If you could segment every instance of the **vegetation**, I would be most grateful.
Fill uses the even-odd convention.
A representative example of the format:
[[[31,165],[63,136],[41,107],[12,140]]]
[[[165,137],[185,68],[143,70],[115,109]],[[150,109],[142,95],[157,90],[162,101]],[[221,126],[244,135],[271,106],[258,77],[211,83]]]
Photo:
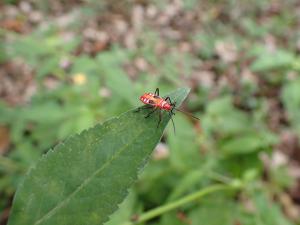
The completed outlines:
[[[208,1],[182,0],[164,1],[149,0],[137,1],[67,1],[31,1],[5,0],[0,7],[0,97],[0,206],[1,224],[6,224],[12,205],[12,197],[31,166],[42,164],[41,156],[65,139],[95,125],[141,105],[137,97],[158,87],[163,95],[178,87],[191,86],[191,93],[181,107],[201,118],[200,123],[178,113],[175,117],[176,135],[171,125],[168,126],[160,142],[156,147],[145,169],[130,189],[130,193],[105,225],[135,224],[133,223],[167,225],[190,224],[295,225],[300,224],[300,153],[299,137],[300,132],[299,23],[299,4],[297,0],[279,1]],[[155,115],[144,123],[156,123],[159,118]],[[86,167],[78,165],[74,171],[85,172]],[[122,166],[123,172],[130,171],[132,165]],[[55,165],[49,164],[48,171],[55,171]],[[153,129],[153,134],[160,135],[161,130]],[[139,150],[150,152],[149,145]],[[90,205],[82,203],[83,210]],[[46,194],[48,190],[37,190]]]

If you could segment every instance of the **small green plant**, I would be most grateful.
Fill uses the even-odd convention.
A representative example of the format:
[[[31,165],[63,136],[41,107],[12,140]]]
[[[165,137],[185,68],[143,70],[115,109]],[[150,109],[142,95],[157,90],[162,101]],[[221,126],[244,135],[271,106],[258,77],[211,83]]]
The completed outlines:
[[[146,162],[150,154],[161,137],[164,129],[170,118],[168,114],[164,113],[161,126],[157,129],[157,118],[144,119],[146,109],[138,113],[132,110],[107,121],[70,138],[50,151],[31,169],[18,189],[14,199],[9,225],[17,224],[21,225],[72,224],[101,224],[107,220],[109,215],[117,209],[119,203],[126,197],[129,186],[136,180],[138,171]],[[185,87],[170,94],[170,97],[180,104],[190,91]]]

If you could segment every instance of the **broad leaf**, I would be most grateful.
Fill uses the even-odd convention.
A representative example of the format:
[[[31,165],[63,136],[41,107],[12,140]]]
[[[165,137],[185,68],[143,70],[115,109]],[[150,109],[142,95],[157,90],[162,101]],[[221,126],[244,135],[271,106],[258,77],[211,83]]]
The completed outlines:
[[[259,151],[260,150],[264,150],[268,149],[268,147],[274,144],[276,144],[277,139],[276,138],[272,133],[260,131],[261,132],[255,132],[257,133],[251,132],[245,133],[235,137],[228,140],[224,140],[220,145],[219,147],[222,153],[223,154],[229,156],[229,155],[240,154],[247,154],[253,152]]]
[[[127,57],[129,57],[127,52],[121,50],[115,47],[114,50],[110,52],[106,52],[104,53],[98,54],[96,59],[100,68],[102,74],[104,75],[106,84],[113,92],[117,94],[118,97],[134,106],[136,105],[134,87],[133,89],[133,84],[123,70],[120,64],[124,63]]]
[[[114,118],[70,138],[50,151],[31,169],[18,189],[15,196],[8,225],[85,225],[101,224],[108,220],[108,216],[117,209],[118,205],[127,195],[127,190],[137,177],[137,172],[145,163],[149,155],[161,137],[164,129],[170,118],[167,112],[163,112],[163,119],[161,125],[157,129],[158,115],[154,114],[149,119],[143,118],[150,110],[144,109],[139,112],[129,111],[116,118]],[[179,106],[188,93],[189,89],[181,88],[169,95]]]
[[[288,82],[283,86],[281,94],[281,98],[283,102],[284,106],[286,110],[288,119],[292,127],[293,127],[299,136],[300,132],[300,117],[299,113],[300,105],[300,79],[296,79]]]
[[[257,56],[256,60],[252,63],[250,67],[252,71],[257,72],[261,72],[289,67],[290,67],[295,60],[295,56],[291,52],[283,50],[278,50],[274,52],[268,52],[266,49],[263,48],[259,49],[256,56]]]

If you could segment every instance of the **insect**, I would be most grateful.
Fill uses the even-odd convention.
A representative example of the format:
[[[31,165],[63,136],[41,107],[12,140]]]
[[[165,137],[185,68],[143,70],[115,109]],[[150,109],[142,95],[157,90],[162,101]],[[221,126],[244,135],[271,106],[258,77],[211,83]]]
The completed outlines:
[[[162,98],[159,94],[159,88],[156,88],[155,92],[153,93],[146,93],[141,96],[140,95],[140,100],[145,104],[147,105],[146,109],[148,109],[152,108],[152,110],[144,117],[147,118],[156,111],[160,110],[159,116],[159,120],[157,126],[158,128],[160,124],[162,119],[162,112],[163,110],[168,112],[172,122],[174,130],[174,134],[175,132],[175,125],[172,116],[176,114],[175,113],[174,110],[179,111],[188,115],[195,119],[200,120],[200,119],[196,117],[189,113],[183,111],[177,108],[176,107],[176,103],[171,100],[169,96]],[[137,108],[137,112],[140,111],[141,107]]]

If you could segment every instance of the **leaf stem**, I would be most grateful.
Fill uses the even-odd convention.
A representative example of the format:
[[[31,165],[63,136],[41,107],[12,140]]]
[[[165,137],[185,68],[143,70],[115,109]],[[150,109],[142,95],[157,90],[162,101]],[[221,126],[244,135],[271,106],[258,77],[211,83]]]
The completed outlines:
[[[229,184],[219,184],[213,185],[195,192],[175,201],[151,210],[139,216],[138,217],[135,221],[129,221],[123,224],[124,225],[132,225],[141,223],[147,221],[165,213],[188,203],[197,200],[206,195],[215,192],[228,189],[235,189],[240,187],[240,185],[236,185],[236,183],[233,183]]]

